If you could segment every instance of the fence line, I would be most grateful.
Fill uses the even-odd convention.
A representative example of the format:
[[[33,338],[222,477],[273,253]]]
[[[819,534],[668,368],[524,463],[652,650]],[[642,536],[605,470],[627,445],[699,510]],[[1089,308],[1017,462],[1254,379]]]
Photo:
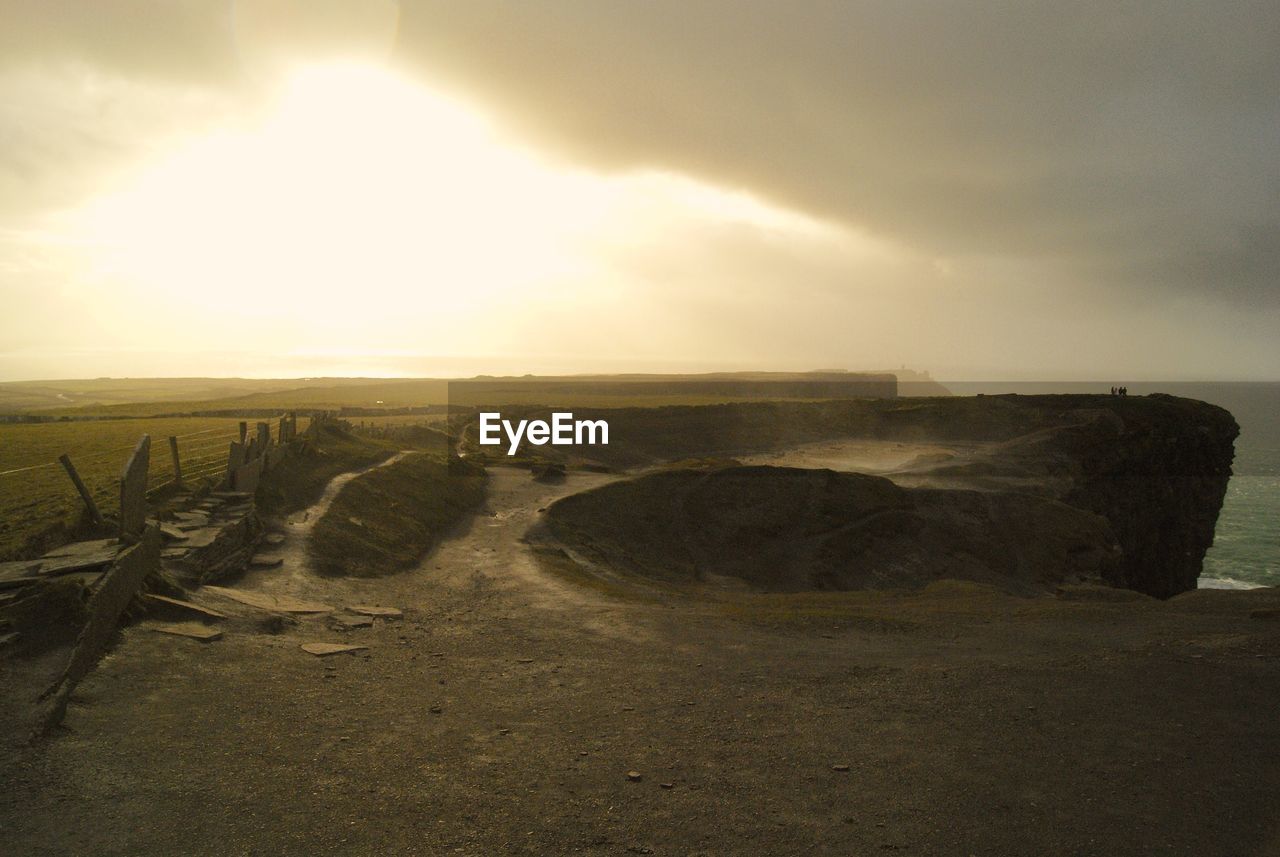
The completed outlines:
[[[48,463],[33,465],[10,470],[6,471],[0,472],[0,476],[4,476],[26,472],[39,469],[53,467],[57,466],[57,462],[48,462]]]
[[[148,493],[178,485],[209,484],[232,486],[242,477],[251,492],[257,477],[275,458],[271,451],[302,436],[297,427],[297,416],[291,412],[270,418],[227,419],[230,424],[177,435],[158,435],[151,445],[147,468],[139,474],[122,474],[122,453],[132,453],[137,444],[82,454],[70,452],[71,466],[64,472],[61,460],[28,464],[0,471],[0,478],[12,477],[14,481],[6,481],[0,517],[16,522],[42,517],[62,517],[76,501],[115,515],[126,479],[139,479]],[[253,458],[233,467],[233,443],[240,440],[242,425],[246,430],[244,451],[253,451]],[[267,424],[267,444],[258,443],[257,424]],[[84,492],[81,497],[69,477],[72,470],[83,484]],[[250,473],[246,476],[243,469],[251,464]],[[20,526],[14,532],[26,529]]]

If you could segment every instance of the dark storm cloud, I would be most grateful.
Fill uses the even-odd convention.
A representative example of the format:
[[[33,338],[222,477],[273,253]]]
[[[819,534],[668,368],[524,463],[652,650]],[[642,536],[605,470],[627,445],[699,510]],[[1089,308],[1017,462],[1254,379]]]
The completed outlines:
[[[1280,7],[1273,2],[1187,3],[1089,3],[749,2],[721,0],[602,3],[592,0],[527,3],[422,1],[404,4],[401,53],[503,105],[505,111],[578,156],[613,165],[658,164],[741,185],[792,205],[858,224],[941,256],[1004,255],[1075,265],[1120,285],[1218,290],[1241,302],[1276,302],[1276,236],[1280,234],[1280,164],[1274,144],[1280,137]]]
[[[926,255],[956,259],[1004,256],[1132,290],[1213,292],[1236,304],[1275,307],[1280,206],[1280,98],[1280,6],[1274,2],[1162,3],[907,2],[698,0],[500,2],[496,0],[404,0],[397,57],[404,64],[484,98],[509,123],[570,158],[609,168],[658,166],[686,172],[894,238]],[[101,0],[78,2],[0,0],[0,69],[69,61],[161,85],[236,86],[243,81],[234,5],[224,0]],[[31,133],[9,129],[8,170],[40,174],[39,153],[77,144],[72,136],[36,144]],[[341,41],[342,28],[319,28],[296,38],[303,52]]]

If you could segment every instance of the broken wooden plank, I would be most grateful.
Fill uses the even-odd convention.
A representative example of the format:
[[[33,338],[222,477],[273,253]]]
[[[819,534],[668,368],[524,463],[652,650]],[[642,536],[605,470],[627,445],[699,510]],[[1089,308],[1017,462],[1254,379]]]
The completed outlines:
[[[41,561],[37,560],[17,561],[0,563],[0,589],[24,586],[36,580],[38,571],[41,565]]]
[[[310,602],[285,596],[275,596],[259,592],[206,585],[201,588],[201,592],[209,592],[255,608],[277,612],[310,614],[315,613],[326,613],[334,610],[331,606],[316,602]]]
[[[45,577],[65,574],[73,572],[98,569],[112,564],[117,559],[117,552],[114,548],[109,552],[96,555],[76,556],[69,556],[43,560],[38,573],[41,577]]]
[[[44,554],[42,558],[55,558],[91,555],[103,553],[109,550],[117,553],[122,546],[116,538],[109,538],[75,542],[72,542],[53,549]]]
[[[104,576],[87,604],[88,620],[82,628],[66,667],[59,678],[39,698],[47,704],[40,718],[39,734],[46,734],[61,720],[75,686],[95,665],[115,633],[119,620],[149,574],[159,570],[159,533],[152,529],[145,531],[139,544],[125,550]]]
[[[166,607],[184,610],[202,617],[220,620],[229,618],[226,614],[217,611],[192,602],[152,593],[146,593],[141,597],[144,601],[156,606]]]

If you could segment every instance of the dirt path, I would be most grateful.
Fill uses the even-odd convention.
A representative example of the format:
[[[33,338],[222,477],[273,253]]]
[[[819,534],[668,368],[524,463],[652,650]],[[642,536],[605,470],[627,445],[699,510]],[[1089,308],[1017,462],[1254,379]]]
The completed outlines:
[[[1280,631],[1227,603],[1209,608],[1040,602],[968,593],[862,603],[855,610],[718,605],[626,600],[567,583],[538,567],[521,538],[547,502],[609,478],[574,474],[564,485],[541,485],[520,471],[495,468],[486,511],[413,571],[380,580],[320,580],[297,568],[301,541],[289,542],[286,568],[253,574],[243,586],[338,604],[367,603],[401,607],[406,618],[357,631],[335,631],[325,618],[305,619],[275,635],[233,622],[223,640],[203,645],[134,628],[77,692],[61,735],[8,761],[0,796],[0,837],[12,854],[873,854],[1277,854]],[[307,641],[352,641],[370,646],[364,655],[315,658],[298,650]]]

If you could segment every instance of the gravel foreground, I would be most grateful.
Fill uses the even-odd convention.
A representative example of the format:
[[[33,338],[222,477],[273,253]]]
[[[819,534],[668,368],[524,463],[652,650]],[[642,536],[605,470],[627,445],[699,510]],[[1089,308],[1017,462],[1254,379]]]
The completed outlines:
[[[943,587],[915,596],[759,602],[726,591],[705,602],[672,596],[625,597],[566,581],[537,562],[521,538],[551,499],[603,483],[606,477],[574,475],[560,485],[538,484],[521,471],[494,468],[487,511],[414,570],[374,581],[318,578],[303,568],[305,532],[298,526],[284,546],[285,568],[251,573],[239,587],[334,605],[370,604],[401,608],[405,617],[344,630],[322,615],[276,629],[236,610],[223,638],[207,644],[155,632],[148,621],[135,626],[78,690],[59,735],[35,748],[7,742],[0,760],[0,842],[13,855],[338,854],[1148,854],[1225,855],[1280,854],[1280,627],[1277,592],[1197,592],[1162,603],[1020,599],[970,587]],[[353,643],[366,651],[315,658],[299,648],[310,642]]]

